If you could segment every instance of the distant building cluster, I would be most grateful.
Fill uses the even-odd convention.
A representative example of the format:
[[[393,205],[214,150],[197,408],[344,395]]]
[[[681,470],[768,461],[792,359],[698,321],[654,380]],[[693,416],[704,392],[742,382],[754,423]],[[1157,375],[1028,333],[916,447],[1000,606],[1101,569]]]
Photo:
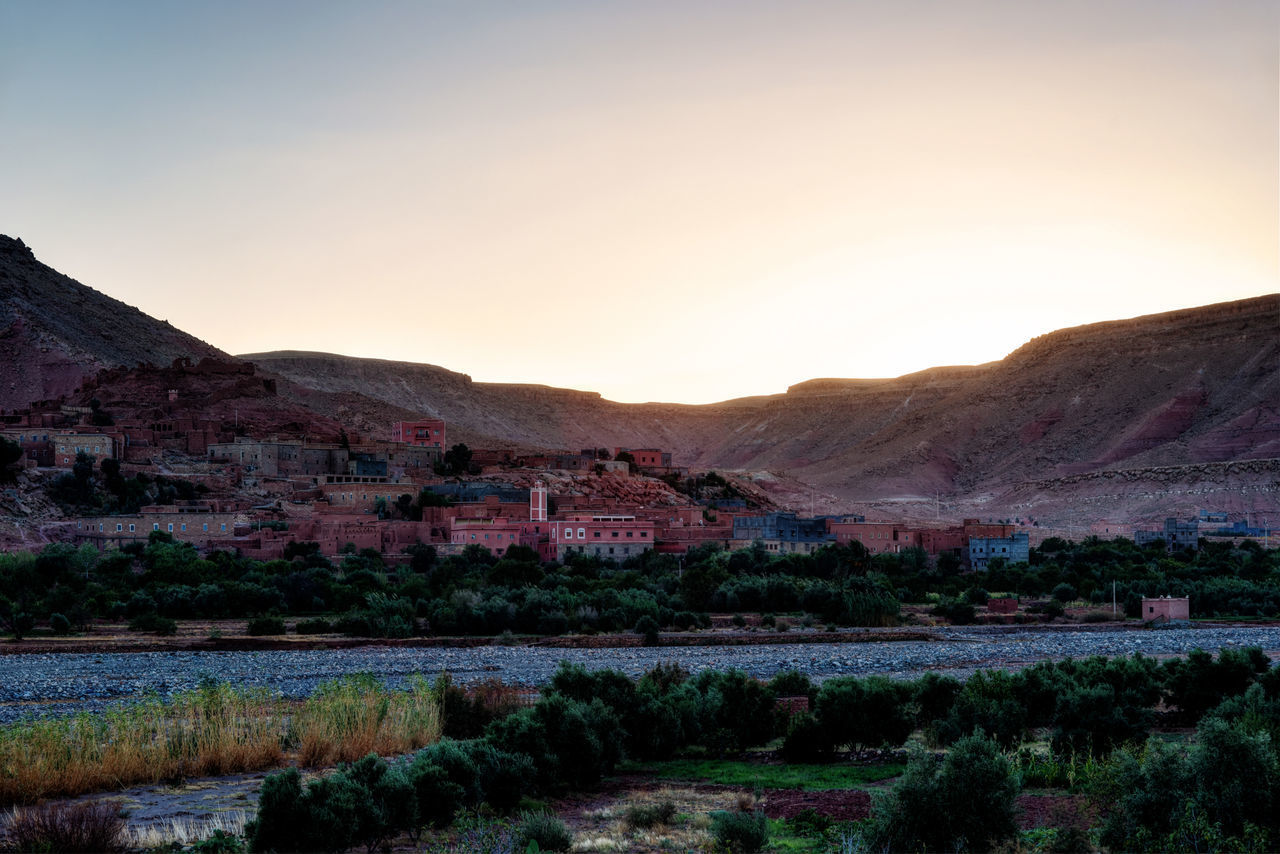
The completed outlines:
[[[24,466],[70,470],[81,457],[119,460],[124,475],[157,470],[161,457],[169,451],[185,454],[207,494],[229,496],[148,506],[131,515],[78,517],[67,522],[71,538],[104,546],[123,546],[160,532],[204,549],[229,549],[257,559],[281,558],[290,542],[316,542],[326,556],[352,549],[372,549],[400,561],[407,546],[426,543],[445,553],[478,547],[498,556],[517,546],[532,550],[540,559],[563,561],[575,553],[619,561],[651,551],[676,555],[709,543],[728,549],[759,547],[772,554],[810,554],[826,546],[858,544],[873,556],[914,551],[977,570],[1029,561],[1030,536],[1016,524],[968,519],[949,525],[867,520],[863,515],[809,516],[755,509],[740,497],[673,503],[670,490],[636,474],[676,481],[690,475],[662,448],[617,446],[523,454],[504,449],[467,449],[467,474],[500,475],[512,483],[466,481],[444,463],[451,460],[447,424],[437,417],[397,421],[389,426],[390,441],[343,435],[340,442],[316,442],[304,438],[238,435],[234,425],[170,414],[162,405],[150,419],[116,422],[94,407],[77,407],[51,403],[15,413],[0,413],[0,434],[21,446]],[[1161,543],[1171,550],[1197,547],[1200,535],[1255,536],[1266,533],[1222,513],[1202,511],[1196,520],[1166,519],[1162,528],[1132,531],[1137,544]],[[571,489],[554,494],[543,471],[606,480],[611,489],[588,495]],[[236,382],[258,382],[250,367],[204,362],[186,370],[237,374]],[[1094,533],[1117,536],[1125,524],[1100,520]]]

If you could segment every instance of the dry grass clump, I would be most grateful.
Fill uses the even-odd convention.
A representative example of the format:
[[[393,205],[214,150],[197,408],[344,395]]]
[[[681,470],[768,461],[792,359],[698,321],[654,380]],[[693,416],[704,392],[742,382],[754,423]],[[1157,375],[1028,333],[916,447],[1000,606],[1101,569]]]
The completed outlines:
[[[311,766],[358,759],[371,752],[382,754],[405,753],[432,743],[441,737],[440,700],[423,678],[415,676],[408,691],[387,691],[372,676],[361,675],[328,682],[296,709],[268,690],[235,688],[223,683],[210,683],[163,701],[154,696],[135,704],[112,708],[100,715],[85,713],[69,718],[28,722],[0,727],[0,804],[31,804],[45,798],[112,790],[132,785],[267,769],[284,764],[286,745],[297,743],[302,763]]]
[[[248,811],[238,810],[197,819],[189,816],[175,817],[165,822],[127,828],[124,839],[129,850],[155,850],[176,844],[186,847],[213,836],[217,832],[234,837],[242,837],[251,815]]]
[[[298,746],[300,763],[305,767],[317,767],[338,762],[352,762],[372,752],[382,755],[405,753],[433,743],[440,738],[443,724],[438,696],[421,676],[413,676],[407,691],[388,691],[370,674],[360,674],[322,684],[294,715],[292,725],[293,739]]]
[[[20,852],[67,852],[71,854],[98,852],[114,853],[126,851],[125,823],[118,804],[111,802],[82,802],[78,803],[47,803],[15,810],[9,819],[2,845],[4,850]]]
[[[672,799],[664,799],[654,803],[640,803],[628,805],[625,816],[625,823],[630,830],[647,829],[659,825],[663,826],[670,825],[677,812],[676,805]]]
[[[85,713],[70,718],[23,723],[0,728],[0,803],[33,803],[44,797],[73,795],[190,776],[257,770],[281,764],[285,719],[282,701],[262,689],[234,689],[222,683],[177,695],[169,703],[153,697],[136,704],[113,708],[98,716]]]
[[[722,790],[706,791],[689,788],[665,787],[657,791],[637,790],[583,812],[576,820],[569,819],[574,835],[573,852],[650,852],[707,850],[713,843],[710,812],[737,808],[738,794]]]

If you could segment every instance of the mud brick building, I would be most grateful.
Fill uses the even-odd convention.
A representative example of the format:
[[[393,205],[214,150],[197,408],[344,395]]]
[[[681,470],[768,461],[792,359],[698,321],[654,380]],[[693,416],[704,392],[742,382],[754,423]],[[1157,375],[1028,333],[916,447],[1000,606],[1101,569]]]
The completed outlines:
[[[392,426],[392,441],[419,447],[433,448],[442,454],[447,447],[445,422],[440,419],[423,419],[414,421],[397,421]]]

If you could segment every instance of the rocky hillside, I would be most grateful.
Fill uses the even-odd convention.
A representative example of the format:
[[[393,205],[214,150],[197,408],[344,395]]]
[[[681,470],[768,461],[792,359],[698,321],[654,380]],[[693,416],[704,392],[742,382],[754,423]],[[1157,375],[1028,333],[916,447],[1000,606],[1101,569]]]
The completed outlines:
[[[42,265],[20,240],[0,236],[0,408],[17,408],[40,398],[96,396],[123,412],[186,411],[263,430],[331,437],[340,425],[362,435],[387,438],[392,421],[423,414],[446,418],[452,439],[486,447],[574,449],[618,445],[669,449],[681,465],[743,472],[797,510],[875,507],[880,515],[936,513],[945,499],[953,515],[1033,515],[1048,508],[1061,516],[1150,515],[1213,506],[1280,519],[1275,466],[1217,465],[1280,457],[1280,295],[1067,329],[1036,338],[998,362],[974,367],[945,367],[884,380],[822,379],[800,383],[783,394],[700,405],[614,403],[594,393],[534,385],[483,383],[437,366],[288,351],[241,356],[257,365],[257,373],[209,373],[196,364],[204,357],[233,361],[211,346]],[[179,356],[191,357],[195,369],[110,372],[77,391],[83,381],[104,369],[150,364],[167,368]],[[183,390],[177,405],[155,398],[174,387]]]
[[[0,408],[20,408],[35,400],[52,399],[73,391],[83,380],[104,368],[150,363],[165,366],[181,355],[197,360],[207,356],[230,358],[216,348],[138,310],[82,284],[39,262],[23,241],[0,234],[0,365]]]
[[[1036,338],[999,362],[975,367],[940,368],[887,380],[814,380],[794,386],[785,394],[700,406],[614,403],[592,393],[537,386],[472,382],[469,377],[433,366],[297,352],[253,354],[241,357],[297,384],[332,394],[360,394],[398,408],[442,417],[463,430],[531,446],[575,448],[597,445],[659,446],[674,452],[680,461],[700,467],[782,471],[847,501],[1004,493],[1015,485],[1091,472],[1280,457],[1280,294],[1259,298],[1063,330]]]

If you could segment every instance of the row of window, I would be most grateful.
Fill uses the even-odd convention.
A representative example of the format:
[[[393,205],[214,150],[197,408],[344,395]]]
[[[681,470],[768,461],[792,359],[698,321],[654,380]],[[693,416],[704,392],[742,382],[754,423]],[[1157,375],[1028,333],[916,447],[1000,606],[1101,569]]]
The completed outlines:
[[[119,533],[124,532],[124,523],[115,523],[115,531]],[[167,531],[172,534],[175,530],[174,523],[167,523]],[[179,532],[187,532],[187,527],[186,523],[179,523]],[[129,523],[127,527],[129,533],[134,533],[136,529],[135,524]],[[160,523],[153,523],[153,531],[160,531]],[[209,530],[209,523],[203,523],[202,530],[207,533]],[[225,533],[227,529],[226,523],[221,523],[220,530]],[[98,527],[99,532],[103,531],[103,524],[99,522]],[[81,528],[83,523],[77,521],[77,528]],[[90,529],[92,529],[92,523],[90,523]]]
[[[562,536],[566,539],[574,539],[573,528],[564,528]],[[582,539],[586,538],[586,528],[577,528],[577,538]],[[599,531],[593,531],[593,538],[601,538],[603,533]],[[617,531],[611,531],[611,538],[619,538],[621,533]],[[636,533],[632,531],[625,532],[627,538],[633,538]],[[645,531],[640,531],[640,538],[647,538],[649,532]]]

